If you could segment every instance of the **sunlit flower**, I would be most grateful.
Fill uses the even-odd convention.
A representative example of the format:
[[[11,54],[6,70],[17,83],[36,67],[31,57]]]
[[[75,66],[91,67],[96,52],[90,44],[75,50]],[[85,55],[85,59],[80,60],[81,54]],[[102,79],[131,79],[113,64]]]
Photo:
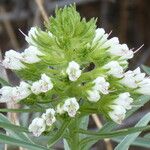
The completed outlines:
[[[79,105],[75,97],[71,98],[67,98],[69,99],[65,100],[65,102],[63,106],[64,111],[66,111],[70,117],[75,117],[76,114],[78,109],[79,109]]]
[[[35,118],[29,126],[29,132],[32,132],[34,136],[38,137],[44,132],[46,128],[46,124],[44,119],[42,118],[36,117],[38,118]]]
[[[69,64],[66,70],[67,75],[68,73],[69,79],[69,80],[74,81],[75,81],[80,77],[81,73],[81,72],[79,64],[74,61],[70,61],[72,62],[69,62]]]

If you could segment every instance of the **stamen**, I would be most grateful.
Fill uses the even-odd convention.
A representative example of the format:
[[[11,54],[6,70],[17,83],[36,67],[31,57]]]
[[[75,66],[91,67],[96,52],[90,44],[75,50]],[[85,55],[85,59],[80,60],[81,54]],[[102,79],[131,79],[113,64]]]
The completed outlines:
[[[141,50],[144,45],[145,44],[141,45],[138,49],[134,51],[134,54],[138,52],[140,50]]]
[[[22,33],[24,32],[20,29],[19,30],[24,36],[28,36],[24,33]]]

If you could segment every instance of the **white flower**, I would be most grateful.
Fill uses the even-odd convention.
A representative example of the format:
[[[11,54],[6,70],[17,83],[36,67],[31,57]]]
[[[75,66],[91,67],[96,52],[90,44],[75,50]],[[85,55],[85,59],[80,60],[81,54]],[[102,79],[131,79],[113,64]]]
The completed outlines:
[[[93,42],[95,42],[101,39],[105,33],[105,30],[102,28],[98,28],[97,30],[96,28],[95,34],[95,38],[94,36]]]
[[[5,86],[1,88],[0,91],[0,96],[1,94],[0,98],[0,102],[3,102],[1,103],[6,102],[11,102],[12,100],[12,91],[13,87],[7,86]]]
[[[33,39],[34,37],[35,39],[37,32],[38,34],[38,31],[36,27],[31,27],[31,28],[28,33],[28,36],[25,36],[25,39],[28,43],[33,44],[35,43]]]
[[[5,55],[3,62],[2,62],[4,67],[9,69],[16,70],[20,70],[26,67],[21,63],[21,61],[22,57],[21,54],[13,50],[10,50],[6,52]]]
[[[119,64],[117,61],[112,61],[110,62],[104,66],[104,69],[108,69],[108,74],[109,74],[117,78],[119,78],[123,77],[123,69]]]
[[[120,60],[129,59],[133,58],[134,54],[132,50],[129,50],[128,46],[125,44],[117,44],[108,49],[108,52],[113,55],[118,56],[120,56]]]
[[[130,71],[130,70],[125,73],[123,79],[119,82],[126,86],[130,88],[137,88],[138,87],[140,82],[145,78],[145,73],[141,73],[139,66],[138,68],[133,71]]]
[[[26,49],[25,50],[22,54],[21,52],[22,57],[22,61],[23,61],[30,64],[33,63],[39,62],[41,59],[37,56],[41,56],[44,54],[41,53],[37,47],[33,46],[30,46]]]
[[[46,111],[47,112],[43,114],[42,117],[45,121],[47,126],[51,126],[56,120],[55,115],[55,110],[50,108],[51,109],[47,109]]]
[[[98,77],[92,82],[95,84],[93,88],[93,89],[98,91],[102,93],[103,94],[108,94],[109,92],[108,87],[109,89],[110,84],[107,82],[106,81],[104,77]]]
[[[97,102],[100,98],[100,95],[98,91],[96,90],[90,90],[86,93],[88,93],[88,97],[87,97],[89,101],[93,102]]]
[[[117,37],[114,37],[108,40],[103,44],[101,48],[102,48],[106,49],[114,46],[115,45],[119,44],[119,41]]]
[[[124,107],[120,105],[112,105],[111,107],[112,111],[109,112],[109,115],[111,119],[115,122],[119,124],[121,124],[125,117],[125,115],[126,111]]]
[[[71,98],[68,98],[65,102],[63,106],[64,111],[66,111],[70,117],[75,117],[76,114],[78,109],[79,109],[79,105],[75,97]]]
[[[42,74],[41,77],[41,79],[40,80],[33,83],[31,87],[31,91],[35,94],[39,94],[43,92],[45,93],[46,92],[52,89],[53,87],[53,83],[51,81],[50,76],[49,78],[46,74]]]
[[[127,109],[127,110],[132,108],[131,104],[133,103],[133,99],[130,97],[130,93],[127,92],[119,94],[119,96],[116,100],[115,98],[114,104],[122,106],[126,109]]]
[[[38,118],[35,118],[29,126],[29,132],[32,132],[34,136],[38,137],[39,136],[45,131],[46,127],[45,120],[42,118],[36,117]]]
[[[143,79],[140,83],[139,81],[138,86],[139,87],[136,91],[141,94],[148,95],[150,95],[150,79],[148,78]]]
[[[79,64],[74,61],[70,61],[72,62],[69,62],[69,64],[66,70],[67,75],[68,73],[69,79],[69,80],[74,81],[75,81],[80,77],[81,73],[81,72]]]
[[[26,98],[27,97],[31,94],[30,85],[27,83],[23,81],[19,83],[21,84],[20,85],[16,87],[13,88],[12,93],[13,100],[18,102],[19,101]]]
[[[33,83],[31,87],[31,91],[35,94],[36,94],[36,95],[41,93],[41,85],[39,81],[37,81]]]

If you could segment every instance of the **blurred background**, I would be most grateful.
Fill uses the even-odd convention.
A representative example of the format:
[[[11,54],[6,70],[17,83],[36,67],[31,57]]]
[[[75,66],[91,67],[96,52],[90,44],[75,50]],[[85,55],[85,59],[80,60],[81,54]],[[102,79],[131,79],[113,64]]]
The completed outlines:
[[[50,16],[54,14],[55,7],[63,7],[72,3],[76,3],[77,9],[80,13],[83,18],[84,16],[87,20],[93,17],[98,18],[97,22],[97,26],[105,29],[108,34],[111,30],[112,32],[111,36],[115,36],[119,37],[121,43],[127,43],[130,48],[138,49],[143,43],[144,46],[135,56],[130,62],[130,69],[134,69],[138,66],[142,64],[150,66],[150,0],[42,0],[0,0],[0,53],[2,57],[7,50],[11,49],[18,50],[22,50],[27,47],[27,43],[25,42],[24,37],[19,30],[20,28],[26,35],[31,26],[38,26],[43,28],[43,17],[45,16],[44,12]],[[124,126],[130,126],[136,123],[145,113],[149,111],[150,104],[147,104],[137,113],[127,120],[125,121]],[[11,71],[7,71],[8,78],[12,84],[16,85],[20,81]],[[93,150],[109,150],[105,142],[98,142],[93,148]],[[91,118],[89,128],[96,128],[95,124]],[[1,75],[6,77],[6,73],[0,65]],[[144,150],[144,148],[132,147],[131,150]],[[56,149],[61,149],[61,144],[56,147]],[[116,143],[112,142],[112,147],[116,145]],[[1,105],[0,107],[5,107]],[[103,122],[102,118],[100,118],[102,121]]]

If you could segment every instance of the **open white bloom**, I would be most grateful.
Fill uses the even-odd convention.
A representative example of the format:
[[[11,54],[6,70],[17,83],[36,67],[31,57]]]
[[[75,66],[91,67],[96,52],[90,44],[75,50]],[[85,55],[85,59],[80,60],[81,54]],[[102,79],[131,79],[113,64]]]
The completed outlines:
[[[113,55],[116,56],[120,56],[120,60],[124,60],[133,58],[134,54],[132,50],[130,50],[126,44],[117,44],[108,49],[108,52]]]
[[[126,109],[127,109],[127,110],[132,108],[131,104],[133,103],[133,99],[130,97],[130,93],[127,92],[119,94],[119,96],[116,100],[115,98],[114,104],[122,106]]]
[[[104,66],[104,69],[108,69],[108,74],[109,74],[117,78],[119,78],[123,77],[123,69],[119,64],[117,61],[112,61],[110,62]]]
[[[45,114],[44,112],[42,116],[42,117],[45,121],[47,126],[51,126],[56,120],[55,115],[55,110],[50,108],[51,109],[47,109]]]
[[[31,87],[31,91],[35,94],[39,94],[43,92],[45,93],[46,92],[52,89],[53,87],[53,83],[51,82],[51,78],[46,75],[47,74],[43,74],[42,73],[41,78],[40,80],[33,83]]]
[[[46,124],[44,119],[42,118],[36,117],[38,118],[35,118],[29,126],[29,132],[32,132],[34,136],[38,137],[44,132],[46,128]]]
[[[136,91],[141,94],[148,95],[150,95],[150,78],[146,78],[144,79],[140,82],[138,83],[138,87],[139,87]]]
[[[38,56],[42,56],[43,55],[37,47],[33,46],[30,46],[26,49],[25,50],[22,54],[21,52],[22,57],[22,61],[23,61],[30,64],[38,62],[41,60]]]
[[[109,115],[111,119],[115,122],[119,124],[121,124],[124,119],[125,119],[125,115],[126,111],[124,107],[120,105],[113,105],[111,106],[112,110],[112,111],[109,112]]]
[[[1,88],[0,91],[0,102],[3,102],[1,103],[6,102],[11,102],[13,100],[12,95],[12,93],[13,87],[7,86],[5,86]]]
[[[100,95],[98,91],[96,90],[90,90],[86,93],[88,93],[88,97],[87,97],[89,101],[93,102],[97,102],[100,98]]]
[[[13,88],[12,92],[13,100],[17,102],[27,97],[31,94],[30,85],[27,83],[23,81],[19,83],[21,84],[20,85],[16,87]]]
[[[69,64],[66,70],[67,75],[68,73],[69,79],[69,80],[74,81],[75,81],[80,77],[81,73],[81,72],[79,64],[74,61],[70,61],[72,62],[69,62]]]
[[[2,62],[4,67],[9,69],[16,70],[20,70],[26,67],[21,63],[20,59],[21,61],[22,57],[21,54],[13,50],[10,50],[6,52],[5,55],[3,62]]]
[[[64,111],[66,111],[70,117],[75,117],[76,114],[78,109],[79,109],[79,105],[75,97],[71,98],[67,98],[69,99],[65,100],[65,102],[63,106]]]
[[[140,82],[143,80],[144,80],[145,76],[145,73],[141,73],[141,71],[139,67],[133,71],[130,71],[130,70],[125,73],[123,78],[120,82],[124,85],[131,88],[137,88],[138,87]]]
[[[108,91],[110,84],[107,82],[106,81],[104,77],[98,77],[92,82],[96,85],[94,85],[93,89],[98,91],[102,93],[103,94],[108,94],[109,93],[109,89]]]
[[[36,27],[31,27],[31,28],[28,33],[28,36],[25,36],[25,39],[28,43],[33,44],[35,43],[33,39],[34,37],[35,39],[37,32],[38,34],[38,31]]]
[[[108,40],[103,44],[101,48],[102,48],[106,49],[114,46],[115,45],[119,44],[119,41],[117,37],[114,37]]]

